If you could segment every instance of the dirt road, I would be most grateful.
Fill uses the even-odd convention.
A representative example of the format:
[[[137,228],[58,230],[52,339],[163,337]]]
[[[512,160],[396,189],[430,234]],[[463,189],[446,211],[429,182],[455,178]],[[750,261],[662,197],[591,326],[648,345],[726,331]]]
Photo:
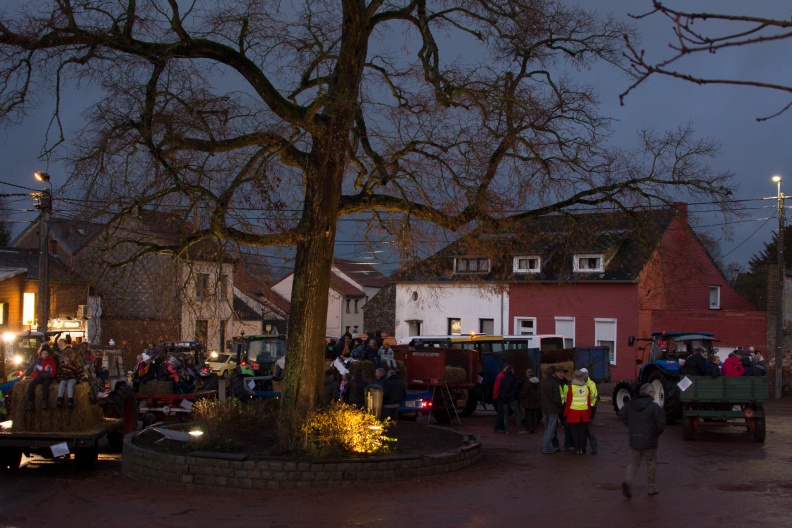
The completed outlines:
[[[165,527],[242,526],[273,527],[475,527],[560,526],[572,524],[583,527],[792,527],[792,412],[769,409],[767,443],[755,443],[744,428],[713,429],[699,434],[695,442],[683,442],[680,425],[669,426],[661,440],[658,461],[659,496],[647,497],[644,468],[637,475],[631,501],[622,496],[620,486],[628,454],[626,428],[619,423],[612,409],[603,402],[594,427],[600,443],[598,455],[541,454],[541,435],[493,434],[494,416],[486,412],[463,420],[462,430],[480,435],[485,448],[481,463],[472,468],[451,474],[396,483],[384,483],[364,487],[284,492],[190,492],[137,483],[121,476],[119,455],[102,455],[96,472],[81,475],[65,464],[36,460],[14,474],[0,474],[0,526],[29,527],[64,526]]]

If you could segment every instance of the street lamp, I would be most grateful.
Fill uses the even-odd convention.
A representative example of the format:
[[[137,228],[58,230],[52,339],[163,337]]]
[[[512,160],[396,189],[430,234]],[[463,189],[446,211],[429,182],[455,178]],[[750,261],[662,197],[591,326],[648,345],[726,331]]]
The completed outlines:
[[[34,176],[38,181],[46,183],[50,188],[44,187],[41,192],[40,201],[37,207],[40,211],[39,222],[39,268],[38,279],[37,330],[45,335],[47,330],[49,314],[50,297],[49,292],[49,260],[48,256],[49,250],[49,223],[52,206],[52,186],[50,182],[50,175],[45,172],[35,172]]]
[[[777,183],[778,217],[779,224],[777,245],[778,249],[777,261],[778,275],[778,291],[776,333],[775,372],[775,398],[778,399],[782,397],[782,384],[783,380],[782,371],[783,367],[784,335],[784,293],[785,269],[784,252],[784,197],[781,191],[781,184],[782,180],[781,176],[774,175],[771,180]]]

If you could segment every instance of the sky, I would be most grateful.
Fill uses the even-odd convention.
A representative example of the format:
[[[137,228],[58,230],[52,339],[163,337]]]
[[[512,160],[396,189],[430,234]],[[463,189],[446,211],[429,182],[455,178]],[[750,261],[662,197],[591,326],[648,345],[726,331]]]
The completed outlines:
[[[630,79],[613,67],[602,65],[579,73],[598,90],[602,113],[615,119],[612,145],[630,147],[635,145],[638,129],[646,128],[662,131],[691,123],[698,135],[718,143],[722,150],[710,164],[716,170],[734,172],[738,186],[733,198],[745,199],[748,217],[732,225],[731,237],[723,233],[723,220],[706,212],[713,208],[706,205],[690,205],[691,223],[720,241],[723,260],[747,266],[748,260],[770,240],[779,223],[775,215],[777,186],[770,180],[775,173],[785,178],[781,191],[792,195],[792,150],[789,145],[792,110],[761,124],[756,119],[776,112],[789,101],[789,97],[760,89],[728,86],[701,86],[669,78],[653,77],[631,93],[620,106],[619,96],[631,83]],[[21,125],[0,130],[0,194],[29,192],[8,184],[39,190],[42,184],[34,180],[33,173],[38,170],[48,171],[55,189],[65,184],[67,176],[62,165],[39,160],[52,108],[51,103],[44,99],[40,110],[30,115]],[[792,84],[792,39],[786,42],[695,58],[683,67],[708,76],[759,79]],[[787,0],[766,0],[751,3],[740,0],[669,0],[665,4],[705,11],[740,13],[786,19],[792,15],[792,7]],[[651,59],[668,56],[667,45],[673,38],[671,23],[661,16],[633,21],[643,36],[642,47]],[[650,0],[577,0],[582,6],[622,18],[651,9]],[[28,197],[5,198],[17,234],[36,217],[33,200]],[[81,92],[67,94],[62,117],[67,133],[80,127],[80,110],[87,95]]]

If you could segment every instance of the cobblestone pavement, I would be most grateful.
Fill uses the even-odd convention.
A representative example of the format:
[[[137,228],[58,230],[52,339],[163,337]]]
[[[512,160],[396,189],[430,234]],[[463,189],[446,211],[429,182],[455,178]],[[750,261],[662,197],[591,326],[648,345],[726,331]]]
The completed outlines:
[[[620,486],[628,456],[626,429],[618,420],[609,402],[602,402],[594,427],[600,444],[598,455],[541,454],[539,434],[493,434],[494,416],[487,410],[465,419],[458,429],[480,435],[485,447],[482,461],[474,467],[454,473],[395,483],[382,483],[359,488],[271,492],[188,492],[137,483],[121,477],[119,455],[102,455],[96,472],[80,475],[69,464],[34,460],[15,474],[0,473],[0,526],[29,527],[63,526],[166,527],[241,526],[274,527],[473,527],[561,526],[569,524],[585,527],[792,527],[792,400],[769,403],[767,442],[755,443],[744,427],[722,426],[701,430],[694,442],[683,442],[680,425],[669,425],[662,438],[658,458],[659,496],[647,496],[643,467],[637,475],[631,501],[622,496]]]

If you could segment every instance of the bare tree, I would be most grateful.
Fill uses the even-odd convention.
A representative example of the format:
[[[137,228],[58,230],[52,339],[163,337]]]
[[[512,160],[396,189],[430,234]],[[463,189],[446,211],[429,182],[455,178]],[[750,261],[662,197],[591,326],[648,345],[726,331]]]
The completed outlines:
[[[606,148],[609,120],[597,113],[595,97],[588,86],[574,82],[574,72],[600,59],[618,64],[627,25],[553,0],[318,0],[291,3],[274,0],[30,1],[19,13],[0,17],[0,108],[6,120],[18,119],[35,99],[33,90],[50,88],[59,102],[68,83],[98,86],[106,95],[87,109],[88,125],[71,141],[72,183],[80,184],[89,203],[115,204],[108,221],[116,222],[139,207],[179,208],[186,211],[185,233],[171,246],[140,242],[130,261],[148,253],[185,254],[192,245],[211,240],[230,246],[288,246],[296,249],[283,406],[306,413],[321,401],[322,356],[331,263],[339,218],[349,217],[368,222],[367,233],[383,232],[405,249],[418,237],[415,227],[429,225],[457,233],[475,226],[496,226],[507,216],[523,217],[561,211],[573,206],[631,209],[638,204],[658,204],[694,196],[727,205],[730,174],[712,174],[702,162],[715,148],[695,139],[688,128],[667,134],[643,133],[637,152],[613,152]]]
[[[670,56],[658,62],[647,61],[645,50],[641,49],[634,37],[626,36],[627,46],[627,57],[637,78],[620,97],[622,101],[631,91],[654,75],[664,75],[692,82],[701,85],[714,84],[756,87],[792,95],[792,84],[751,78],[725,77],[721,78],[709,77],[685,69],[685,61],[696,56],[733,52],[739,48],[766,45],[776,42],[792,39],[792,19],[769,18],[744,14],[734,14],[691,11],[687,9],[674,9],[657,0],[652,0],[653,10],[644,14],[633,16],[637,19],[652,17],[666,17],[673,25],[674,39],[669,44]],[[792,104],[792,97],[789,102],[772,115],[756,119],[760,121],[770,119],[788,110]],[[749,6],[742,11],[750,11]]]

